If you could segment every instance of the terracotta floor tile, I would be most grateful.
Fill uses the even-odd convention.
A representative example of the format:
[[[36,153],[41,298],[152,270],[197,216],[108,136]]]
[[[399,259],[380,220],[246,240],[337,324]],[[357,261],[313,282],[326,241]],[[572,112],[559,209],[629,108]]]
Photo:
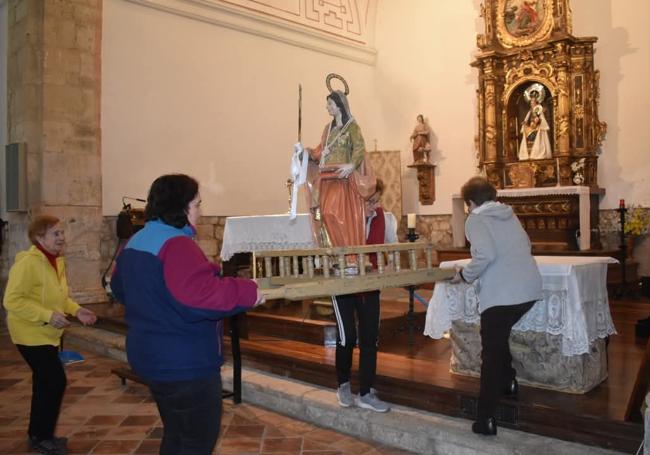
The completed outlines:
[[[141,443],[141,441],[135,440],[103,440],[98,443],[93,450],[93,454],[131,454]]]
[[[251,439],[243,439],[224,439],[218,442],[218,448],[217,453],[226,455],[245,454],[252,453],[256,454],[260,452],[261,440]]]
[[[265,427],[262,425],[234,425],[232,424],[227,427],[226,433],[221,436],[225,439],[240,438],[254,438],[259,439],[263,436]]]
[[[158,454],[160,446],[160,440],[144,440],[134,453],[135,454]]]
[[[278,430],[282,431],[287,435],[303,435],[308,434],[314,431],[317,427],[311,424],[295,420],[278,426]]]
[[[163,435],[163,429],[160,425],[160,427],[155,427],[152,429],[147,437],[147,439],[162,439]]]
[[[150,433],[152,426],[120,426],[112,429],[104,438],[105,439],[118,440],[122,439],[127,440],[131,440],[136,439],[142,441]]]
[[[303,438],[303,451],[319,451],[328,450],[329,446],[326,444],[322,442],[316,441],[311,440],[307,438]]]
[[[20,439],[0,439],[0,453],[7,454],[19,452],[24,452],[28,450],[28,448],[25,437]]]
[[[120,424],[124,420],[125,416],[107,415],[95,415],[89,419],[86,423],[87,425],[102,426],[115,426]]]
[[[70,439],[92,440],[97,439],[102,439],[111,431],[111,427],[84,426],[83,426],[79,430],[75,432],[71,435]]]
[[[84,395],[93,390],[94,387],[90,386],[68,386],[65,391],[66,395]]]
[[[9,425],[16,420],[17,420],[17,417],[15,416],[9,416],[1,415],[0,418],[0,427],[5,427]]]
[[[335,450],[325,450],[321,451],[303,451],[303,455],[348,455],[343,453],[345,452]]]
[[[338,441],[346,437],[346,436],[342,434],[328,429],[318,428],[306,434],[305,437],[309,439],[329,444],[333,444]]]
[[[99,439],[86,439],[84,440],[74,437],[68,440],[68,452],[71,454],[86,454],[90,453],[93,448],[99,443]]]
[[[262,450],[262,454],[269,454],[281,452],[286,453],[301,454],[303,438],[299,437],[292,437],[290,438],[265,438],[263,441]]]
[[[158,454],[163,431],[157,408],[147,387],[130,381],[124,387],[118,378],[110,373],[111,368],[123,365],[119,362],[84,352],[85,362],[66,367],[68,385],[57,428],[57,435],[69,437],[68,450],[70,454]],[[407,453],[373,446],[367,443],[245,403],[236,406],[228,399],[223,402],[222,428],[219,441],[213,453],[223,455],[359,455],[354,450],[370,451],[363,455],[402,455]],[[30,454],[26,439],[31,397],[31,372],[5,334],[0,334],[0,454],[23,455]]]
[[[124,419],[120,425],[121,426],[145,426],[143,425],[153,426],[158,420],[158,416],[148,415],[130,415]]]

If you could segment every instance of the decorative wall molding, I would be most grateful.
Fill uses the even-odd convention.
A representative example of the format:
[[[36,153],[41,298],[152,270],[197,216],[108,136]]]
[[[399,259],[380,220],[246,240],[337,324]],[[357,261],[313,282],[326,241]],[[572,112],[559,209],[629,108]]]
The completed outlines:
[[[374,32],[377,0],[126,0],[131,2],[158,10],[275,40],[284,43],[370,65],[374,65],[376,60],[376,51],[374,47]]]

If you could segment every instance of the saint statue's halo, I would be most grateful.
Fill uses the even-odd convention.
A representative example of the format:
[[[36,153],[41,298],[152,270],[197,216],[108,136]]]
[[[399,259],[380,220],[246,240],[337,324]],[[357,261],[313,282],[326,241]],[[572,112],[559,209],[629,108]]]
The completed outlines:
[[[524,97],[527,103],[530,103],[532,93],[537,91],[537,100],[540,105],[545,97],[545,88],[542,84],[538,83],[532,83],[524,92]]]
[[[334,73],[330,73],[326,78],[326,85],[329,91],[329,92],[333,92],[334,90],[331,85],[331,80],[333,79],[337,79],[342,82],[342,83],[344,87],[344,94],[347,96],[349,93],[349,88],[347,83],[343,77],[339,75]]]

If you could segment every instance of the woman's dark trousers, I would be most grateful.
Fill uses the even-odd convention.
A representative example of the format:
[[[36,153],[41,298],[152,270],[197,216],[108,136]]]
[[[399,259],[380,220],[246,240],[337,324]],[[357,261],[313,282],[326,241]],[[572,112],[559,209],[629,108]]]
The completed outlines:
[[[58,347],[50,345],[29,346],[23,345],[16,345],[19,351],[32,370],[32,395],[29,427],[28,432],[29,436],[39,441],[53,438],[66,386],[66,375],[62,364],[58,356]]]
[[[357,342],[357,322],[358,324],[359,364],[359,373],[360,395],[366,395],[374,385],[377,361],[377,348],[380,317],[380,291],[374,291],[358,294],[340,295],[332,298],[337,322],[336,367],[338,384],[349,382],[353,360],[353,350]]]
[[[482,347],[482,356],[480,390],[477,416],[479,420],[494,416],[495,411],[504,387],[516,377],[516,370],[511,366],[512,359],[509,346],[509,339],[512,328],[529,309],[533,306],[535,302],[529,302],[510,306],[497,306],[489,308],[481,313],[481,324],[480,331]]]
[[[149,382],[149,387],[157,404],[163,425],[163,436],[160,449],[160,455],[207,455],[211,454],[219,436],[222,408],[222,386],[220,373],[207,378],[198,380],[166,382]]]

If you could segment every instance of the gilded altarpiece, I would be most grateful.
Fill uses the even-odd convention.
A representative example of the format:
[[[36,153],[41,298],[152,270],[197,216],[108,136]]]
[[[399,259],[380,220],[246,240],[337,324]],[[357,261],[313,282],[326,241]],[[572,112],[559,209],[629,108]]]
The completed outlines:
[[[540,188],[538,196],[530,196],[513,204],[532,240],[540,248],[577,250],[579,200],[574,195],[543,196],[543,187],[588,186],[592,194],[590,211],[596,224],[591,224],[591,248],[599,248],[597,214],[599,198],[605,191],[598,187],[597,176],[598,152],[606,131],[606,124],[598,119],[599,87],[599,73],[594,67],[594,37],[573,37],[569,0],[485,0],[481,6],[481,14],[485,23],[485,33],[477,37],[479,52],[472,65],[479,70],[478,107],[479,124],[477,142],[479,167],[490,182],[500,189]]]

